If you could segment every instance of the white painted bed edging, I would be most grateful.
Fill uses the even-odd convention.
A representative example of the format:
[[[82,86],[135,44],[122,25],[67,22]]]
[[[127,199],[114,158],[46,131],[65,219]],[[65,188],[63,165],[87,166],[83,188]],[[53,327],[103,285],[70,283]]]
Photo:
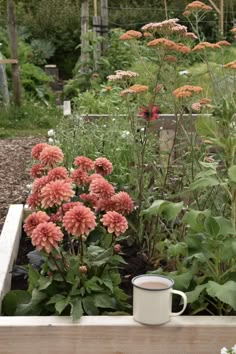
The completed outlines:
[[[84,316],[78,321],[74,322],[68,317],[59,317],[55,316],[45,317],[28,316],[24,317],[8,317],[0,316],[0,354],[118,354],[219,354],[222,347],[232,347],[236,342],[236,316],[223,317],[213,316],[187,316],[175,317],[167,324],[160,326],[147,326],[136,323],[131,316]],[[21,234],[23,211],[23,205],[11,205],[0,238],[0,301],[10,288],[11,276],[10,271],[17,254]]]

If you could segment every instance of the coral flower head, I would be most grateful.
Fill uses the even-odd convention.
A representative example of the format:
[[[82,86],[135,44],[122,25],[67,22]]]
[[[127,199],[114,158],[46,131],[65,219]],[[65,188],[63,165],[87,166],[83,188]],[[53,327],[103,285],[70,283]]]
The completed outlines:
[[[133,30],[129,30],[127,31],[118,38],[121,40],[125,40],[138,39],[138,38],[142,37],[142,33],[138,31]]]
[[[49,221],[50,219],[50,218],[46,213],[42,211],[37,211],[39,212],[34,212],[27,217],[23,226],[24,230],[28,236],[31,236],[33,231],[38,225],[38,224]]]
[[[40,155],[42,151],[45,147],[49,147],[51,145],[44,143],[40,143],[38,144],[37,144],[32,148],[31,153],[32,158],[36,160],[39,160]]]
[[[57,248],[58,246],[58,242],[60,242],[63,238],[63,234],[59,227],[57,226],[52,222],[43,222],[38,225],[34,230],[31,235],[32,243],[36,248],[36,249],[40,250],[44,249],[47,253],[51,252],[52,248]]]
[[[82,205],[78,205],[66,212],[63,219],[63,225],[67,232],[73,235],[78,237],[84,235],[88,235],[96,226],[95,216],[91,209],[86,207]]]
[[[101,158],[97,158],[94,163],[95,172],[98,174],[101,174],[102,176],[106,176],[112,173],[113,169],[112,163],[107,159],[102,157]]]
[[[56,167],[54,168],[48,172],[48,180],[50,181],[54,181],[60,179],[60,180],[64,180],[68,178],[68,173],[66,168],[62,167]]]
[[[60,148],[59,148],[55,146],[47,146],[49,147],[45,147],[40,154],[39,159],[44,166],[46,166],[51,167],[56,165],[57,163],[61,163],[63,160],[64,155],[63,154]]]
[[[81,168],[74,170],[71,175],[72,182],[79,186],[82,185],[86,185],[89,181],[89,177],[87,173]]]
[[[134,209],[134,205],[133,201],[128,193],[124,192],[120,192],[116,194],[111,198],[111,199],[115,206],[113,210],[118,211],[116,212],[123,214],[121,215],[126,215],[130,214],[133,210]]]
[[[82,169],[87,172],[93,169],[94,168],[94,164],[92,160],[84,156],[79,156],[75,158],[74,162],[74,166],[78,167]]]
[[[45,169],[43,165],[39,163],[38,163],[36,164],[35,164],[31,167],[30,172],[31,177],[35,179],[35,178],[39,178],[42,177],[45,172]]]
[[[69,201],[72,196],[73,198],[74,192],[70,183],[64,180],[55,180],[57,181],[52,181],[47,184],[42,188],[41,193],[41,204],[43,208],[47,208],[52,207],[56,205],[61,205],[63,201]]]
[[[106,227],[109,233],[113,233],[117,236],[118,236],[123,233],[128,229],[128,223],[125,217],[115,211],[108,211],[101,219],[102,224]]]
[[[115,193],[114,188],[109,182],[102,178],[95,178],[90,184],[89,189],[91,194],[95,195],[99,198],[109,199]]]

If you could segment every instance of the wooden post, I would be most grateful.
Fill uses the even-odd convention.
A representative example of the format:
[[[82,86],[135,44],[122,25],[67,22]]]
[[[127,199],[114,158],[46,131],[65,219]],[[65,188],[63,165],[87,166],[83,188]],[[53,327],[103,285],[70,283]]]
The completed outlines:
[[[6,107],[8,107],[10,102],[9,97],[8,85],[6,73],[5,66],[4,64],[0,64],[0,89],[2,93],[3,98],[3,102]],[[0,60],[3,59],[1,52],[0,53]]]
[[[10,46],[11,58],[18,60],[17,40],[16,26],[15,15],[15,7],[14,0],[7,0],[7,12],[8,24],[9,44]],[[13,93],[14,101],[15,105],[20,106],[21,104],[21,93],[20,76],[19,65],[18,61],[17,62],[12,64],[12,75]]]
[[[81,4],[81,56],[80,58],[82,65],[81,71],[85,72],[86,70],[86,63],[87,63],[89,59],[89,55],[86,51],[89,44],[88,41],[87,37],[86,39],[85,37],[88,32],[89,28],[89,1],[87,0],[83,0]]]
[[[223,38],[224,32],[224,0],[220,0],[220,15],[219,22],[220,20],[219,26],[221,35]]]
[[[98,36],[101,36],[101,16],[93,16],[93,25],[94,39],[96,40]],[[100,59],[101,55],[101,49],[102,43],[100,42],[98,42],[94,48],[93,56],[94,62],[94,66],[93,64],[94,70],[98,70],[98,60]]]
[[[101,0],[101,23],[102,35],[104,38],[104,40],[102,44],[102,54],[104,55],[107,49],[108,45],[108,0]]]
[[[167,4],[167,0],[164,0],[165,16],[167,20],[168,18],[168,11]]]

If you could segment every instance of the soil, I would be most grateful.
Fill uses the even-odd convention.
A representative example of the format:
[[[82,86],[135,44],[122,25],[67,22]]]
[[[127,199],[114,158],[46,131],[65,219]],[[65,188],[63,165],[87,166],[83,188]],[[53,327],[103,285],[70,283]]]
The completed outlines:
[[[31,161],[31,150],[34,145],[40,142],[44,142],[46,138],[32,137],[22,137],[24,138],[4,139],[0,139],[0,233],[10,204],[18,204],[25,203],[27,196],[27,190],[26,185],[30,183],[29,168]]]

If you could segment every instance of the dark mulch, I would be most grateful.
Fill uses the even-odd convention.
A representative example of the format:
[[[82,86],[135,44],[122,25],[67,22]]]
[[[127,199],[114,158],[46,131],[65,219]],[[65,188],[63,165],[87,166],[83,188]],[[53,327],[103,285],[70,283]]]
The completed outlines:
[[[33,137],[22,137],[24,138],[4,139],[0,139],[0,233],[10,204],[20,204],[25,202],[27,195],[26,185],[30,183],[29,168],[31,161],[31,150],[34,145],[45,140],[45,138]]]

